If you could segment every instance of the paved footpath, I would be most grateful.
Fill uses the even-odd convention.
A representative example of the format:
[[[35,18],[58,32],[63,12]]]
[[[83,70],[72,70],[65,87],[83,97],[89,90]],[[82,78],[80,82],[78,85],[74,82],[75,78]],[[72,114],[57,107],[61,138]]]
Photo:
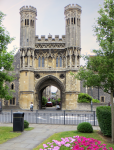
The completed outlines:
[[[6,142],[2,144],[0,144],[0,150],[31,150],[37,146],[49,137],[55,133],[60,132],[66,131],[70,131],[77,130],[77,126],[71,125],[57,125],[41,124],[29,124],[30,127],[34,127],[34,129],[30,131],[26,131],[22,132],[23,133],[19,136],[10,140],[9,140]],[[0,126],[7,126],[12,127],[13,125],[12,123],[8,123],[6,124],[0,123]],[[100,130],[99,126],[93,126],[93,129],[96,130]]]

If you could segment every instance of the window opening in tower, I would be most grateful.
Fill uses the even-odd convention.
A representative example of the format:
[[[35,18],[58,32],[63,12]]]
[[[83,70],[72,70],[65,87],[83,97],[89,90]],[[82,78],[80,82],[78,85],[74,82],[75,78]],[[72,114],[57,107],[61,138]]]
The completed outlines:
[[[71,24],[73,24],[73,18],[71,18]]]
[[[42,57],[42,67],[44,67],[44,57]]]
[[[38,65],[40,68],[40,56],[39,59]]]
[[[60,57],[60,67],[62,67],[62,57]]]
[[[27,25],[29,25],[29,19],[27,19]]]
[[[58,56],[56,59],[56,67],[58,67]]]
[[[25,20],[25,26],[26,24],[26,18]]]

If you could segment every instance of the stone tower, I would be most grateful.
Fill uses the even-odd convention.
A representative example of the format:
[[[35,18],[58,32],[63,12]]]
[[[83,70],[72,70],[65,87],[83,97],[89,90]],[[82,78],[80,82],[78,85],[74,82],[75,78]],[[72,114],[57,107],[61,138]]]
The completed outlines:
[[[35,44],[36,26],[36,20],[37,12],[36,8],[35,8],[31,6],[22,6],[24,7],[20,8],[20,82],[19,80],[20,99],[19,103],[21,108],[23,107],[20,105],[25,105],[26,108],[30,103],[31,102],[33,102],[34,98],[34,63],[34,58]],[[25,99],[25,104],[22,104],[23,99]]]
[[[67,50],[67,61],[68,67],[74,67],[76,68],[80,66],[80,59],[79,55],[80,57],[81,45],[81,22],[80,24],[81,20],[81,5],[80,7],[77,3],[76,5],[73,4],[71,5],[72,4],[68,5],[64,8],[65,20],[65,28],[66,38],[66,42],[65,46]]]
[[[20,21],[20,48],[35,48],[35,43],[36,27],[36,20],[37,12],[36,8],[29,6],[30,7],[26,6],[27,7],[23,6],[24,7],[20,8],[20,18],[21,16]]]
[[[66,59],[66,109],[75,109],[77,107],[77,103],[78,95],[80,91],[80,81],[78,80],[74,80],[74,78],[70,75],[70,71],[71,71],[76,74],[79,68],[80,64],[80,60],[81,44],[80,33],[81,29],[80,28],[81,6],[72,4],[68,5],[64,8],[65,22],[65,33],[66,33],[65,37],[65,41]]]

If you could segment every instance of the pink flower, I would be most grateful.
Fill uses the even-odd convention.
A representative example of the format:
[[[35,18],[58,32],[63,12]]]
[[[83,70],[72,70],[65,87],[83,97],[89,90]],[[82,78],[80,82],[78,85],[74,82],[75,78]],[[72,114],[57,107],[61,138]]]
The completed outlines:
[[[43,144],[43,146],[44,148],[49,147],[45,144]]]
[[[70,144],[65,144],[66,147],[70,147]]]

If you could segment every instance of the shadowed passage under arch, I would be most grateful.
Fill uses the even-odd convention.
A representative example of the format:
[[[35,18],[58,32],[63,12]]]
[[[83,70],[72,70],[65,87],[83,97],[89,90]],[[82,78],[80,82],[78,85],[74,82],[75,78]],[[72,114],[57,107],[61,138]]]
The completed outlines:
[[[51,75],[47,75],[49,76],[46,76],[39,80],[37,84],[36,85],[36,91],[38,95],[37,103],[38,105],[38,109],[41,109],[42,107],[42,96],[43,90],[47,87],[51,85],[57,87],[60,91],[61,95],[60,93],[61,97],[60,95],[61,101],[61,106],[60,106],[62,110],[62,106],[63,108],[65,104],[65,88],[63,84],[57,77]]]

